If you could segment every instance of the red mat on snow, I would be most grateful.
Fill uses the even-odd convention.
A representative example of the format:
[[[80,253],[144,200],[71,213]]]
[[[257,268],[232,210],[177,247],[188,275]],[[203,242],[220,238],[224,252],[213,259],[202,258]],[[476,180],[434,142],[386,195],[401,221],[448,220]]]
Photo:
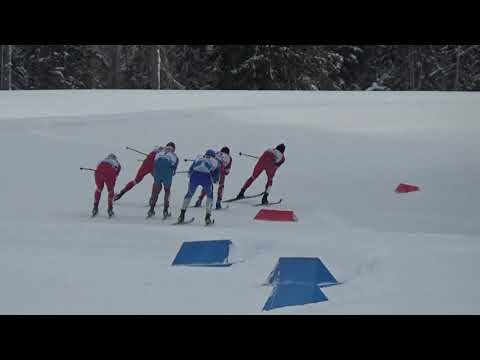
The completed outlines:
[[[403,184],[399,184],[395,191],[395,192],[400,193],[406,193],[418,191],[420,190],[418,186],[411,185],[401,183]]]
[[[255,220],[271,221],[275,221],[288,222],[297,221],[298,219],[292,210],[279,210],[265,209],[261,209],[257,215],[256,214]]]

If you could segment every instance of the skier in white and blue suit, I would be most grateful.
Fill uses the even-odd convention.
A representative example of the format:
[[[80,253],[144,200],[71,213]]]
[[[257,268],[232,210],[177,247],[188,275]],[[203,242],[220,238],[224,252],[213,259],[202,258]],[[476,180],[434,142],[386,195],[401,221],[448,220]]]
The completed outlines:
[[[169,206],[169,201],[173,176],[175,175],[179,161],[175,151],[176,146],[173,142],[169,142],[167,146],[157,152],[154,161],[154,183],[151,196],[149,203],[150,209],[147,216],[150,217],[155,215],[154,209],[163,185],[165,191],[163,215],[165,219],[169,214],[168,210]]]
[[[211,215],[213,203],[213,184],[218,183],[220,176],[220,165],[218,161],[215,157],[217,152],[211,149],[206,152],[204,156],[194,161],[189,170],[189,176],[190,178],[188,191],[185,197],[180,215],[178,219],[178,223],[183,223],[185,219],[185,213],[198,186],[202,186],[207,195],[206,208],[206,214],[205,221],[207,225],[212,224]]]

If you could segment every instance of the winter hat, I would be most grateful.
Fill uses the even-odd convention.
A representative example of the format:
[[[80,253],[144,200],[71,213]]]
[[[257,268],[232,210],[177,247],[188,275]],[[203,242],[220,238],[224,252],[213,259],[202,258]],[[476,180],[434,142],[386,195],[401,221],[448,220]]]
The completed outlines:
[[[216,153],[214,150],[210,149],[205,153],[205,156],[214,157],[215,157]]]
[[[285,150],[285,148],[286,148],[284,144],[283,143],[279,145],[275,148],[283,154]]]
[[[221,150],[222,153],[230,154],[230,150],[229,148],[225,146],[225,148],[224,146]]]
[[[117,160],[117,158],[115,154],[111,153],[107,156],[107,159],[110,159]]]
[[[173,148],[175,151],[176,148],[175,143],[171,142],[170,142],[165,146]]]

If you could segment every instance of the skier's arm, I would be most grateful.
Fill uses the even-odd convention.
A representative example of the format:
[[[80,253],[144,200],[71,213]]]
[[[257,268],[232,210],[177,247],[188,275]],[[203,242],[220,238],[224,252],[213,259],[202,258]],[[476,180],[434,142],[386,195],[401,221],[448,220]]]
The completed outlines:
[[[174,166],[173,164],[173,175],[175,175],[178,167],[179,161],[177,156]]]

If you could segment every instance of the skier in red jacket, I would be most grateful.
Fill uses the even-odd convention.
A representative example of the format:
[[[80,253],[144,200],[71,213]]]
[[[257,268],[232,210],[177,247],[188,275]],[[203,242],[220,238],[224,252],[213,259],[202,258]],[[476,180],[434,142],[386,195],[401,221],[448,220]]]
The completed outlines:
[[[158,146],[156,146],[148,155],[140,167],[134,180],[130,181],[126,185],[119,193],[114,196],[114,201],[118,201],[123,195],[129,191],[136,185],[141,182],[146,175],[150,173],[153,177],[154,170],[155,157],[159,151],[165,148]]]
[[[237,200],[245,198],[245,192],[252,184],[263,171],[265,171],[267,176],[267,182],[263,196],[262,200],[262,204],[268,204],[268,197],[273,183],[273,179],[277,170],[285,161],[284,150],[285,152],[285,144],[280,144],[274,149],[267,149],[262,155],[255,166],[252,176],[248,178],[237,197],[236,198]]]
[[[229,175],[231,169],[232,163],[232,159],[230,155],[230,149],[226,146],[221,149],[221,152],[217,152],[215,157],[219,162],[221,167],[219,184],[217,194],[216,209],[218,210],[222,208],[221,203],[223,196],[223,192],[225,183],[225,179],[227,175]],[[195,207],[201,207],[202,202],[204,197],[206,196],[206,192],[203,190],[199,196],[198,200],[195,204]]]
[[[95,181],[97,188],[94,195],[94,206],[92,212],[92,217],[95,217],[98,213],[98,207],[103,189],[106,184],[108,192],[108,215],[110,219],[114,214],[113,209],[113,205],[114,189],[116,180],[121,170],[121,166],[114,154],[109,154],[105,159],[99,162],[95,172]]]

